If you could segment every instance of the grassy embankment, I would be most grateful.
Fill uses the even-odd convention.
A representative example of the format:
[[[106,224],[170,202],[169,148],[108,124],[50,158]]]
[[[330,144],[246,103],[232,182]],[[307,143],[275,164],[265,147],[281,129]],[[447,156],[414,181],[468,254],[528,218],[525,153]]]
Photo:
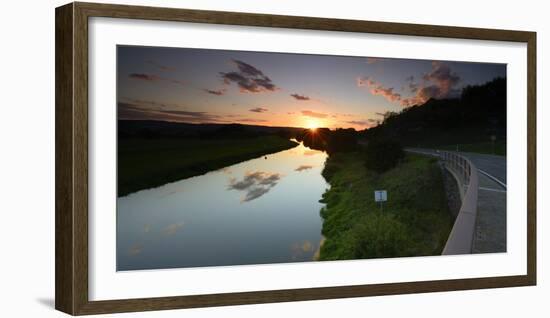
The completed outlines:
[[[140,190],[158,186],[186,178],[199,175],[250,159],[294,147],[297,143],[275,136],[261,136],[254,138],[215,139],[194,139],[172,138],[150,139],[120,139],[118,146],[118,195],[122,196]]]
[[[416,256],[440,254],[452,227],[453,220],[449,212],[440,168],[434,158],[408,154],[404,160],[394,168],[380,174],[366,169],[364,165],[364,153],[336,153],[327,159],[323,175],[331,185],[321,201],[327,204],[320,212],[324,219],[322,231],[325,239],[319,255],[319,260],[333,260]],[[384,189],[388,191],[388,201],[384,204],[382,212],[374,200],[374,190]]]

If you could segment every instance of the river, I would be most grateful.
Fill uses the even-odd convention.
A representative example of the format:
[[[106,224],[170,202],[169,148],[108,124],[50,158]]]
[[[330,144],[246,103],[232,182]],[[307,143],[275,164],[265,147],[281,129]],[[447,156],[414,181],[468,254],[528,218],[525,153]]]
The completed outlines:
[[[117,199],[117,271],[131,270],[276,263],[312,261],[319,247],[321,236],[322,221],[319,212],[323,205],[318,202],[328,185],[321,174],[327,156],[324,152],[310,149],[301,144],[293,148],[262,157],[246,161],[198,176],[167,184],[156,188],[139,191]]]

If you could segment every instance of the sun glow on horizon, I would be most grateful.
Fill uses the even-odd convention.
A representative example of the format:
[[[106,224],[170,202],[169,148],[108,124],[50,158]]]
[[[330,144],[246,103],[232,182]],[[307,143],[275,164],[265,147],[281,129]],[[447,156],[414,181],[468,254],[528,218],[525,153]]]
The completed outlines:
[[[305,128],[309,129],[313,131],[314,131],[321,126],[320,122],[317,120],[309,118],[310,119],[307,119],[304,126],[305,126]]]

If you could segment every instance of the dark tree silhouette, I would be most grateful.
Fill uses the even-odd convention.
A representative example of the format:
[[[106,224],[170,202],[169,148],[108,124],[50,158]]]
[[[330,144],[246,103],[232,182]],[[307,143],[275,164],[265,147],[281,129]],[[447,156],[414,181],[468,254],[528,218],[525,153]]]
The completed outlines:
[[[481,85],[468,86],[464,88],[460,97],[452,99],[431,99],[423,104],[406,108],[399,113],[391,112],[384,114],[384,119],[381,125],[361,132],[360,136],[368,141],[375,139],[391,139],[398,140],[405,146],[432,146],[459,143],[473,143],[490,141],[491,136],[495,136],[502,140],[506,138],[506,78],[496,78],[491,81]]]
[[[305,146],[313,149],[325,151],[329,154],[339,152],[347,152],[357,150],[357,133],[353,128],[347,129],[341,129],[331,130],[327,128],[319,128],[314,130],[309,129],[305,129],[296,135],[296,139],[303,142]]]
[[[365,166],[369,169],[379,172],[383,172],[395,167],[404,156],[404,152],[402,146],[396,140],[387,140],[378,139],[369,141],[366,150]]]

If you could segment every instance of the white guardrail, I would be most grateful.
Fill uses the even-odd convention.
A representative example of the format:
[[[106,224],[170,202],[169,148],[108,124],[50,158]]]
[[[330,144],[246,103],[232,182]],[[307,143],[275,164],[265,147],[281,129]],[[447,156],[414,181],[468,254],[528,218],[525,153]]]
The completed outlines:
[[[468,254],[472,252],[472,248],[476,224],[478,193],[478,172],[476,167],[471,161],[457,153],[442,151],[440,157],[448,171],[454,176],[458,183],[462,204],[454,224],[441,255]]]

